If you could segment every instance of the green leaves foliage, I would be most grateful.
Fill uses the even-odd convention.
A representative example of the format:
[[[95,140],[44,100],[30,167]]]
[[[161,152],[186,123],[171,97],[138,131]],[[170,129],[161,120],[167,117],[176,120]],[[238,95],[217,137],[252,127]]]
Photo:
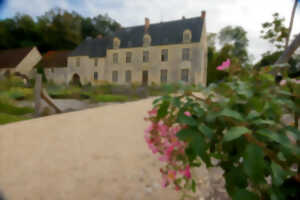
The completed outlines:
[[[248,68],[240,68],[235,71],[229,71],[230,75],[223,83],[211,85],[203,90],[204,98],[199,98],[191,93],[181,96],[161,98],[157,105],[159,109],[158,120],[171,116],[174,118],[168,118],[167,123],[181,125],[182,129],[177,133],[177,137],[187,144],[186,154],[191,167],[199,167],[203,161],[208,167],[213,166],[221,167],[224,171],[227,192],[232,199],[256,200],[260,199],[281,200],[294,195],[299,192],[296,188],[300,188],[299,182],[293,183],[293,188],[290,184],[291,180],[295,180],[296,172],[292,172],[291,168],[299,167],[300,159],[300,149],[299,145],[300,133],[296,126],[286,123],[283,116],[288,114],[292,120],[293,114],[299,111],[299,97],[288,87],[284,87],[275,84],[273,75],[267,72],[254,71]],[[189,111],[192,116],[185,116],[184,111]],[[212,162],[215,158],[218,162]]]

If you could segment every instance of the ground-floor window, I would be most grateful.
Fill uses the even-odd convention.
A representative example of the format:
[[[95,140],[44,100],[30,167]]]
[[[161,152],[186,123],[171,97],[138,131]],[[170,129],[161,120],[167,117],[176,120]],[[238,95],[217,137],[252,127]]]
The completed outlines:
[[[125,73],[125,77],[126,83],[130,83],[131,81],[131,71],[129,70],[128,69]]]
[[[118,71],[113,71],[112,74],[112,81],[114,82],[118,82]]]
[[[161,71],[161,83],[167,83],[167,76],[168,70],[164,70],[166,69],[162,70]]]
[[[98,80],[98,72],[94,72],[94,80]]]
[[[188,82],[189,80],[189,69],[182,69],[181,72],[181,80],[185,82]]]

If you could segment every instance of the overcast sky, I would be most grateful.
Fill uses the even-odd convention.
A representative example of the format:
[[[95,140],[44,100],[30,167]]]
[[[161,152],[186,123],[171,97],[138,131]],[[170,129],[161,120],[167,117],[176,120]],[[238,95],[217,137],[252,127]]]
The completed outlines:
[[[144,23],[144,18],[149,17],[151,23],[179,19],[183,16],[188,17],[200,16],[202,10],[206,10],[207,14],[207,32],[217,32],[223,27],[229,25],[238,25],[243,26],[248,33],[248,37],[250,41],[249,50],[251,54],[255,55],[256,59],[263,53],[273,48],[260,38],[261,23],[272,20],[272,14],[278,12],[287,19],[285,24],[288,25],[294,0],[4,0],[4,5],[0,6],[0,19],[14,16],[17,12],[29,14],[32,16],[37,16],[41,15],[46,11],[54,7],[58,7],[69,10],[74,10],[84,16],[94,16],[107,13],[111,17],[120,23],[124,26],[140,25]],[[293,32],[295,34],[300,32],[300,4],[297,9]]]

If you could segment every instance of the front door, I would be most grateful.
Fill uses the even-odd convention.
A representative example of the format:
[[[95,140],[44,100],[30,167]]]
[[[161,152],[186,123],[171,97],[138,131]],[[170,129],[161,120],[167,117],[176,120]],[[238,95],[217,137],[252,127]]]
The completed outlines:
[[[146,69],[144,72],[143,70],[142,79],[142,84],[145,86],[149,85],[148,84],[148,72]]]

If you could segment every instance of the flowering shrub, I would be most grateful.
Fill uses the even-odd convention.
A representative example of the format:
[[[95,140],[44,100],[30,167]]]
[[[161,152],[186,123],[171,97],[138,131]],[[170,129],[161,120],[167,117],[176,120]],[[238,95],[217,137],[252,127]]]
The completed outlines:
[[[201,95],[195,94],[187,90],[182,96],[165,96],[155,100],[153,104],[153,108],[146,119],[150,122],[150,126],[145,132],[145,139],[149,147],[154,154],[158,154],[158,159],[166,164],[160,169],[163,187],[172,186],[175,190],[190,191],[195,191],[196,187],[195,177],[192,176],[191,169],[196,168],[204,164],[208,167],[221,167],[224,171],[227,192],[234,199],[269,199],[273,200],[280,199],[295,199],[300,186],[299,166],[300,162],[300,150],[299,146],[300,132],[296,127],[297,123],[289,124],[282,120],[285,114],[293,115],[297,120],[300,113],[300,82],[286,78],[286,71],[281,71],[285,79],[279,84],[275,84],[275,79],[271,72],[279,72],[276,67],[268,67],[259,72],[248,68],[241,68],[237,66],[230,66],[230,59],[216,69],[228,72],[229,76],[224,82],[217,84],[212,84],[207,88],[202,88]]]

